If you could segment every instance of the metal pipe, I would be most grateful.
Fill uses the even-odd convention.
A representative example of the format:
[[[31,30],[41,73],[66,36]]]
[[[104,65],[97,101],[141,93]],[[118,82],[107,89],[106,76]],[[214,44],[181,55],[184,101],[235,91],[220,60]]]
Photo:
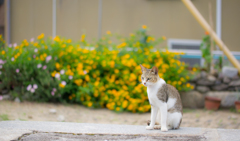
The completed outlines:
[[[102,38],[101,37],[101,33],[102,23],[102,0],[99,0],[98,14],[98,39]]]
[[[229,60],[233,65],[233,66],[237,68],[240,75],[240,65],[236,58],[235,58],[227,47],[223,42],[216,34],[206,21],[200,13],[192,3],[190,0],[182,0],[182,1],[188,9],[200,24],[206,31],[208,31],[216,43],[223,52],[227,57]]]
[[[53,0],[52,3],[52,7],[53,5],[52,10],[52,38],[54,39],[56,36],[56,0]]]

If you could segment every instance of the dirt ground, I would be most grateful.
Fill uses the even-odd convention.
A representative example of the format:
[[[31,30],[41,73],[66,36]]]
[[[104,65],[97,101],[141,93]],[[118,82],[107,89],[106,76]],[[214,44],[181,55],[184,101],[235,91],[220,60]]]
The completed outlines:
[[[139,125],[145,125],[150,118],[150,113],[139,114],[135,113],[128,113],[126,112],[122,113],[118,113],[111,111],[107,109],[92,109],[81,106],[80,105],[72,104],[65,105],[61,104],[43,103],[25,102],[19,103],[11,101],[7,101],[3,100],[5,101],[0,101],[0,120],[13,120],[36,121],[58,121],[71,122],[88,123],[111,124],[116,124]],[[202,109],[198,109],[194,110],[190,109],[184,109],[183,114],[183,118],[182,122],[181,127],[194,127],[215,128],[236,129],[240,129],[240,113],[235,113],[233,108],[232,110],[228,109],[215,111],[210,111]]]

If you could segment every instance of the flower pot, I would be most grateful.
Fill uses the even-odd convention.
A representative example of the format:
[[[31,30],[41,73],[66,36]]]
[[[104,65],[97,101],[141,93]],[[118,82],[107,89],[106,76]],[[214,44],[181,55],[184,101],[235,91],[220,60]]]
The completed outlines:
[[[240,112],[240,101],[235,101],[235,107],[237,112]]]
[[[206,96],[205,99],[205,108],[209,110],[217,110],[219,108],[221,101],[221,99],[213,97]]]

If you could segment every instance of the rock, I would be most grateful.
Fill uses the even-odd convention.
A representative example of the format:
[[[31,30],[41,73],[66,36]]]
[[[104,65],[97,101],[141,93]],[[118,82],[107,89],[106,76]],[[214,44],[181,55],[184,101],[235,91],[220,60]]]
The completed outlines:
[[[221,72],[218,74],[218,79],[221,80],[222,80],[224,76],[223,75]]]
[[[236,68],[230,67],[226,67],[226,66],[222,68],[222,71],[223,75],[228,77],[231,78],[235,77],[238,73],[238,70]]]
[[[205,86],[197,86],[196,89],[198,91],[201,93],[205,93],[209,91],[210,90],[209,87]]]
[[[231,81],[228,77],[224,76],[223,80],[224,81],[222,82],[227,84],[231,82],[229,81]]]
[[[224,108],[226,108],[235,107],[234,101],[235,103],[236,99],[240,94],[240,92],[231,92],[227,91],[219,92],[221,91],[213,92],[215,91],[211,91],[207,93],[206,96],[209,96],[219,98],[221,99],[221,104],[220,106]]]
[[[3,95],[2,98],[6,100],[9,100],[10,99],[10,95]]]
[[[65,117],[63,115],[59,115],[57,119],[59,122],[63,122],[65,119]]]
[[[209,86],[214,85],[214,82],[213,81],[209,81],[209,80],[202,78],[204,79],[199,79],[197,82],[198,85],[205,86]]]
[[[200,76],[201,74],[201,78],[206,78],[207,76],[207,72],[205,71],[201,71]]]
[[[180,96],[181,96],[182,103],[184,108],[203,108],[204,106],[204,95],[203,95],[197,91],[190,91],[188,92],[181,92]]]
[[[30,119],[34,118],[33,117],[29,115],[28,118]]]
[[[235,76],[230,79],[235,80],[239,80],[240,79],[238,75]]]
[[[56,109],[51,109],[48,111],[52,114],[56,114],[57,110],[56,112]]]
[[[211,90],[220,91],[225,90],[229,87],[228,86],[227,84],[219,84],[221,85],[217,85],[210,87],[213,89]]]
[[[233,80],[235,81],[231,81],[229,85],[230,86],[240,86],[240,80]]]
[[[216,77],[212,75],[208,75],[207,78],[209,81],[214,82],[216,81]]]
[[[21,102],[19,98],[17,96],[14,101],[15,102],[20,103]]]
[[[218,79],[215,81],[215,85],[220,85],[222,83],[220,79]]]
[[[8,94],[9,90],[5,89],[0,92],[3,94]]]

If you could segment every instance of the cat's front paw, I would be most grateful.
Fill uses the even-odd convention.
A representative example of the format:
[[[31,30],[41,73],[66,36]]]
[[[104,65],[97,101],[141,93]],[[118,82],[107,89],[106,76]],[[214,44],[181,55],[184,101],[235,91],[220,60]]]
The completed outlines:
[[[154,129],[157,130],[161,129],[161,125],[154,125]]]
[[[149,130],[153,130],[154,128],[150,126],[146,126],[146,129]]]
[[[168,128],[166,127],[162,127],[161,130],[163,132],[167,132],[168,130]]]

